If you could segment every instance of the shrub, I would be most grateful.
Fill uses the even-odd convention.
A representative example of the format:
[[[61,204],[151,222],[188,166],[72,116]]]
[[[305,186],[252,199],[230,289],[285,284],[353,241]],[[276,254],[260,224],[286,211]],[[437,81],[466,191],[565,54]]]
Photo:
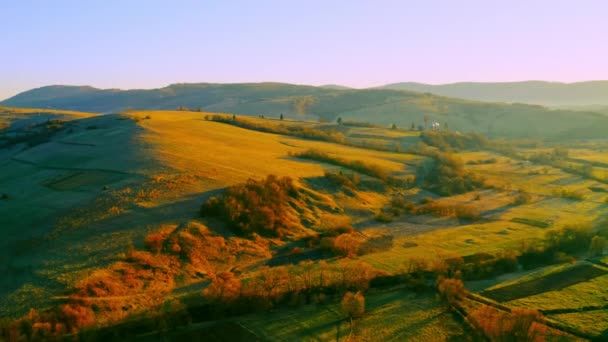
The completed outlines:
[[[390,202],[391,210],[392,208],[393,212],[398,211],[400,212],[403,211],[407,213],[411,213],[415,211],[416,206],[415,205],[412,201],[406,199],[400,196],[396,197],[393,197]]]
[[[228,188],[223,196],[210,198],[201,208],[201,215],[206,216],[219,216],[243,233],[268,233],[275,236],[284,236],[294,224],[290,210],[289,200],[298,196],[298,191],[291,178],[287,177],[279,178],[270,174],[266,179],[258,181],[250,179],[244,184]]]
[[[512,205],[516,206],[521,205],[528,203],[532,200],[532,195],[523,190],[519,190],[519,191],[516,197],[512,203]]]
[[[586,197],[582,192],[578,191],[574,191],[562,188],[558,190],[554,191],[554,195],[559,197],[568,199],[581,201],[585,199]]]
[[[360,177],[354,173],[343,173],[341,170],[337,173],[330,171],[325,171],[324,177],[332,183],[338,186],[347,188],[352,189],[356,189],[360,181]]]
[[[472,173],[465,171],[462,161],[458,158],[446,153],[440,153],[433,156],[433,160],[428,170],[422,169],[418,172],[423,174],[423,188],[430,190],[444,196],[449,196],[463,193],[480,188],[484,185],[483,180]]]

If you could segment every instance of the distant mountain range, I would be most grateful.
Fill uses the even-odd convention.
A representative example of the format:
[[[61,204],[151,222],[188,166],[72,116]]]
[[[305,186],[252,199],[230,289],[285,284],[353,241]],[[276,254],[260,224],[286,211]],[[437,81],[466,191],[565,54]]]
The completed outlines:
[[[382,88],[366,89],[354,89],[332,86],[319,87],[277,83],[216,84],[199,83],[195,84],[174,84],[160,89],[138,90],[99,89],[87,86],[49,86],[26,91],[0,103],[4,106],[60,109],[102,113],[115,113],[130,109],[154,109],[173,110],[181,107],[205,111],[277,117],[281,114],[288,118],[320,119],[330,121],[339,118],[372,122],[384,125],[396,124],[400,127],[424,126],[426,117],[427,122],[438,121],[443,127],[447,124],[451,130],[476,131],[493,136],[528,137],[550,137],[555,138],[574,137],[583,138],[604,137],[608,131],[608,116],[589,111],[552,110],[536,105],[514,104],[481,102],[440,96],[427,93]]]
[[[539,81],[526,81],[524,82],[490,83],[470,82],[436,85],[417,83],[400,83],[390,84],[380,87],[381,89],[404,90],[429,93],[438,95],[480,101],[536,104],[555,107],[565,107],[599,105],[608,106],[608,81],[594,81],[574,83],[563,83]]]

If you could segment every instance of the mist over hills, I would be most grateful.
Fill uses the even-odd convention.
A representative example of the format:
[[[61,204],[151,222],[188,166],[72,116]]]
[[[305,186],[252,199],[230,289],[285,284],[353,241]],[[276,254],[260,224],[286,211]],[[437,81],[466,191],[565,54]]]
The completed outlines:
[[[319,87],[278,83],[258,83],[224,84],[198,83],[194,84],[174,84],[160,89],[138,90],[99,89],[87,86],[49,86],[26,91],[0,103],[7,106],[60,109],[102,113],[115,113],[130,109],[175,109],[181,107],[212,112],[218,112],[277,117],[283,113],[287,118],[333,120],[341,117],[346,120],[366,121],[384,125],[396,124],[400,127],[425,126],[424,117],[429,122],[436,120],[443,126],[447,125],[454,130],[482,132],[491,136],[521,137],[580,138],[602,137],[608,129],[608,116],[588,111],[552,110],[536,105],[481,102],[404,90],[372,88],[368,89],[344,89],[334,86]],[[516,85],[503,84],[489,87],[493,89],[516,89]],[[489,97],[492,92],[479,90],[480,97]],[[484,87],[480,84],[472,84],[471,92]],[[536,82],[530,82],[530,87],[543,88]],[[465,85],[451,86],[446,89],[461,89]],[[602,88],[607,82],[598,82],[596,89]],[[419,84],[418,91],[430,90]],[[596,90],[594,94],[599,100],[601,91]],[[594,83],[579,86],[591,87]]]
[[[411,82],[388,84],[378,88],[384,89],[403,90],[422,92],[426,92],[439,95],[481,101],[537,104],[556,107],[565,107],[599,105],[608,105],[608,81],[593,81],[573,83],[567,83],[536,81],[485,83],[481,82],[462,82],[450,84],[434,85]]]

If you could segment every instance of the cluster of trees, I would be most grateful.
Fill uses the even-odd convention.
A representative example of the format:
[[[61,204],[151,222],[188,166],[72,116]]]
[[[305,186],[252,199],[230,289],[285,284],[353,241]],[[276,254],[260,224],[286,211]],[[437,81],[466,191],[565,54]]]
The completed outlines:
[[[243,128],[262,132],[287,135],[308,139],[332,142],[342,144],[346,144],[346,139],[343,134],[334,130],[322,130],[300,125],[294,125],[288,126],[284,124],[266,124],[258,122],[254,122],[246,119],[239,119],[234,116],[230,116],[215,114],[217,115],[206,115],[204,119],[211,121],[219,122],[234,125]]]
[[[575,200],[580,201],[585,200],[586,196],[580,191],[575,191],[563,188],[561,188],[554,191],[552,192],[555,196],[567,199]]]
[[[461,133],[445,131],[442,132],[438,131],[425,131],[421,133],[420,137],[423,142],[430,146],[436,147],[443,151],[453,150],[477,150],[486,148],[489,144],[489,140],[484,135],[476,133]]]
[[[465,220],[478,220],[480,216],[479,210],[475,207],[470,205],[458,204],[454,204],[444,203],[436,201],[431,201],[416,208],[416,214],[431,214],[436,216],[449,217],[454,217]]]
[[[566,261],[572,258],[567,255],[588,250],[591,244],[591,241],[594,235],[592,227],[586,224],[579,224],[577,225],[568,225],[561,229],[549,231],[545,234],[545,239],[540,241],[525,241],[522,245],[520,254],[517,261],[526,269],[535,267],[540,265]]]
[[[365,175],[379,179],[385,183],[392,186],[397,186],[409,188],[413,185],[414,181],[413,179],[403,179],[394,177],[390,175],[390,170],[374,164],[364,162],[360,160],[347,160],[339,157],[333,156],[327,153],[312,149],[291,155],[297,158],[308,159],[335,165],[347,168]]]
[[[360,182],[360,178],[359,175],[353,172],[343,172],[341,169],[338,173],[327,170],[325,170],[324,174],[325,178],[335,185],[339,187],[348,188],[346,189],[356,190]]]
[[[376,220],[380,222],[391,222],[393,218],[404,214],[419,215],[423,215],[427,214],[444,217],[454,217],[465,220],[478,220],[480,216],[479,210],[473,206],[462,204],[454,204],[435,201],[431,197],[426,197],[421,200],[419,206],[410,200],[404,198],[400,196],[392,197],[387,208],[383,208],[376,216]]]
[[[515,206],[522,205],[531,202],[533,197],[528,192],[523,189],[519,189],[521,190],[518,190],[517,195],[511,204]]]
[[[467,161],[466,165],[481,165],[494,164],[498,162],[499,161],[495,158],[488,158],[490,159],[478,160],[471,160]]]
[[[337,123],[344,126],[358,127],[369,128],[381,128],[381,126],[370,122],[357,121],[349,120],[343,120],[340,116],[337,120]]]
[[[522,308],[516,308],[508,312],[502,311],[488,305],[484,305],[469,315],[469,319],[473,321],[483,335],[492,341],[519,341],[523,342],[544,341],[549,333],[547,326],[540,323],[543,319],[543,315],[538,310]]]
[[[443,196],[448,196],[460,194],[480,188],[484,186],[484,180],[473,173],[465,171],[462,160],[448,153],[439,153],[432,155],[431,165],[422,165],[418,173],[419,177],[423,179],[423,188],[427,189]]]
[[[443,276],[439,276],[436,282],[436,286],[439,297],[451,308],[456,312],[462,315],[466,321],[470,323],[474,331],[478,336],[480,340],[501,341],[534,341],[543,340],[550,335],[547,326],[541,323],[543,320],[543,316],[538,310],[532,309],[516,308],[510,311],[503,311],[489,305],[483,305],[478,309],[470,313],[465,310],[462,304],[468,293],[461,279],[457,278],[448,278]]]
[[[224,194],[218,197],[212,197],[202,205],[200,212],[202,216],[213,216],[221,218],[244,234],[258,233],[269,234],[273,236],[283,236],[289,233],[290,229],[300,225],[299,218],[291,213],[290,199],[297,198],[299,193],[297,188],[292,179],[288,177],[280,178],[270,174],[265,180],[259,180],[249,179],[246,183],[228,188]]]
[[[226,315],[255,312],[261,310],[267,310],[280,305],[295,306],[312,303],[324,303],[350,292],[361,293],[370,287],[370,281],[383,274],[364,262],[356,262],[345,259],[331,264],[321,261],[317,263],[310,261],[303,261],[296,265],[268,267],[263,266],[252,276],[243,281],[229,271],[224,271],[212,276],[211,284],[202,292],[204,301],[213,308],[211,319],[216,319]]]

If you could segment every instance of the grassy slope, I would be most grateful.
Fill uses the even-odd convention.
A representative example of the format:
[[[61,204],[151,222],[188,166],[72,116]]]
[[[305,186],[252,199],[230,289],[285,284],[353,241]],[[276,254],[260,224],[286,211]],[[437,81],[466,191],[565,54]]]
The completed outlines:
[[[123,252],[132,240],[139,244],[147,233],[162,224],[178,223],[194,218],[201,203],[215,190],[244,181],[251,177],[260,178],[272,173],[297,178],[321,177],[326,166],[289,157],[288,152],[318,148],[349,158],[370,161],[401,172],[405,162],[416,158],[409,155],[379,152],[252,131],[204,120],[202,113],[147,112],[131,114],[136,120],[150,114],[151,119],[136,121],[128,117],[112,115],[88,118],[75,121],[71,132],[64,130],[52,137],[51,141],[31,148],[3,150],[0,165],[0,189],[9,195],[0,208],[0,223],[7,238],[2,241],[1,268],[12,276],[2,278],[3,298],[13,305],[29,295],[31,303],[20,302],[25,305],[37,305],[84,275],[92,268],[100,267],[116,260],[119,252]],[[367,203],[385,199],[368,197]],[[33,292],[40,293],[34,299]]]
[[[60,131],[49,142],[30,148],[23,146],[2,150],[0,164],[0,189],[10,195],[0,208],[0,223],[7,238],[2,241],[2,271],[12,276],[2,278],[1,307],[12,312],[24,312],[31,306],[38,307],[50,304],[49,300],[92,270],[114,262],[132,241],[139,245],[146,234],[165,225],[175,225],[194,218],[201,202],[216,190],[245,180],[250,177],[262,177],[270,173],[308,179],[320,176],[327,165],[290,158],[289,153],[314,148],[345,158],[379,164],[394,172],[414,173],[412,163],[421,158],[410,155],[375,151],[252,131],[204,120],[204,113],[147,111],[120,116],[87,117],[74,121],[71,131]],[[578,202],[551,197],[551,189],[562,187],[585,190],[590,182],[552,168],[546,173],[530,173],[541,167],[533,165],[520,165],[506,157],[500,157],[496,164],[466,166],[485,175],[491,183],[509,182],[512,189],[527,187],[535,196],[533,202],[519,207],[508,206],[515,192],[482,191],[480,201],[474,201],[474,192],[440,200],[477,206],[486,221],[466,225],[454,219],[427,217],[402,217],[387,225],[371,221],[356,221],[357,227],[367,234],[385,230],[394,236],[393,247],[385,251],[364,255],[363,259],[382,269],[397,272],[409,258],[422,255],[442,257],[517,247],[522,240],[543,236],[547,230],[601,216],[606,204],[596,195],[587,190],[588,199]],[[436,309],[427,301],[411,304],[410,299],[379,297],[378,304],[370,298],[370,315],[362,326],[361,336],[372,336],[371,327],[376,327],[384,315],[375,315],[386,308],[389,315],[400,314],[410,306],[429,309],[413,315],[412,327],[427,327],[417,323],[419,319],[430,324],[430,334],[435,333],[436,322],[425,315]],[[409,134],[378,128],[358,128],[346,134],[352,136],[377,136],[410,139]],[[552,227],[543,229],[510,221],[515,217],[555,221]],[[318,323],[326,318],[323,310],[310,308],[293,314]],[[255,317],[246,322],[262,334],[271,333],[274,325]],[[369,194],[365,199],[367,208],[372,211],[388,200],[383,194]],[[572,297],[593,293],[598,285],[572,287]],[[464,160],[486,159],[495,155],[483,152],[461,154]],[[411,333],[397,325],[393,328],[383,328],[386,335]],[[429,194],[415,189],[404,193],[414,199]],[[327,326],[320,334],[329,336],[335,334],[335,326]],[[109,195],[112,191],[126,188],[131,191]],[[292,336],[310,333],[295,329]],[[278,120],[250,119],[281,124]],[[347,197],[342,203],[361,200]],[[77,217],[87,217],[86,222],[78,222]],[[383,306],[386,301],[400,304]]]

